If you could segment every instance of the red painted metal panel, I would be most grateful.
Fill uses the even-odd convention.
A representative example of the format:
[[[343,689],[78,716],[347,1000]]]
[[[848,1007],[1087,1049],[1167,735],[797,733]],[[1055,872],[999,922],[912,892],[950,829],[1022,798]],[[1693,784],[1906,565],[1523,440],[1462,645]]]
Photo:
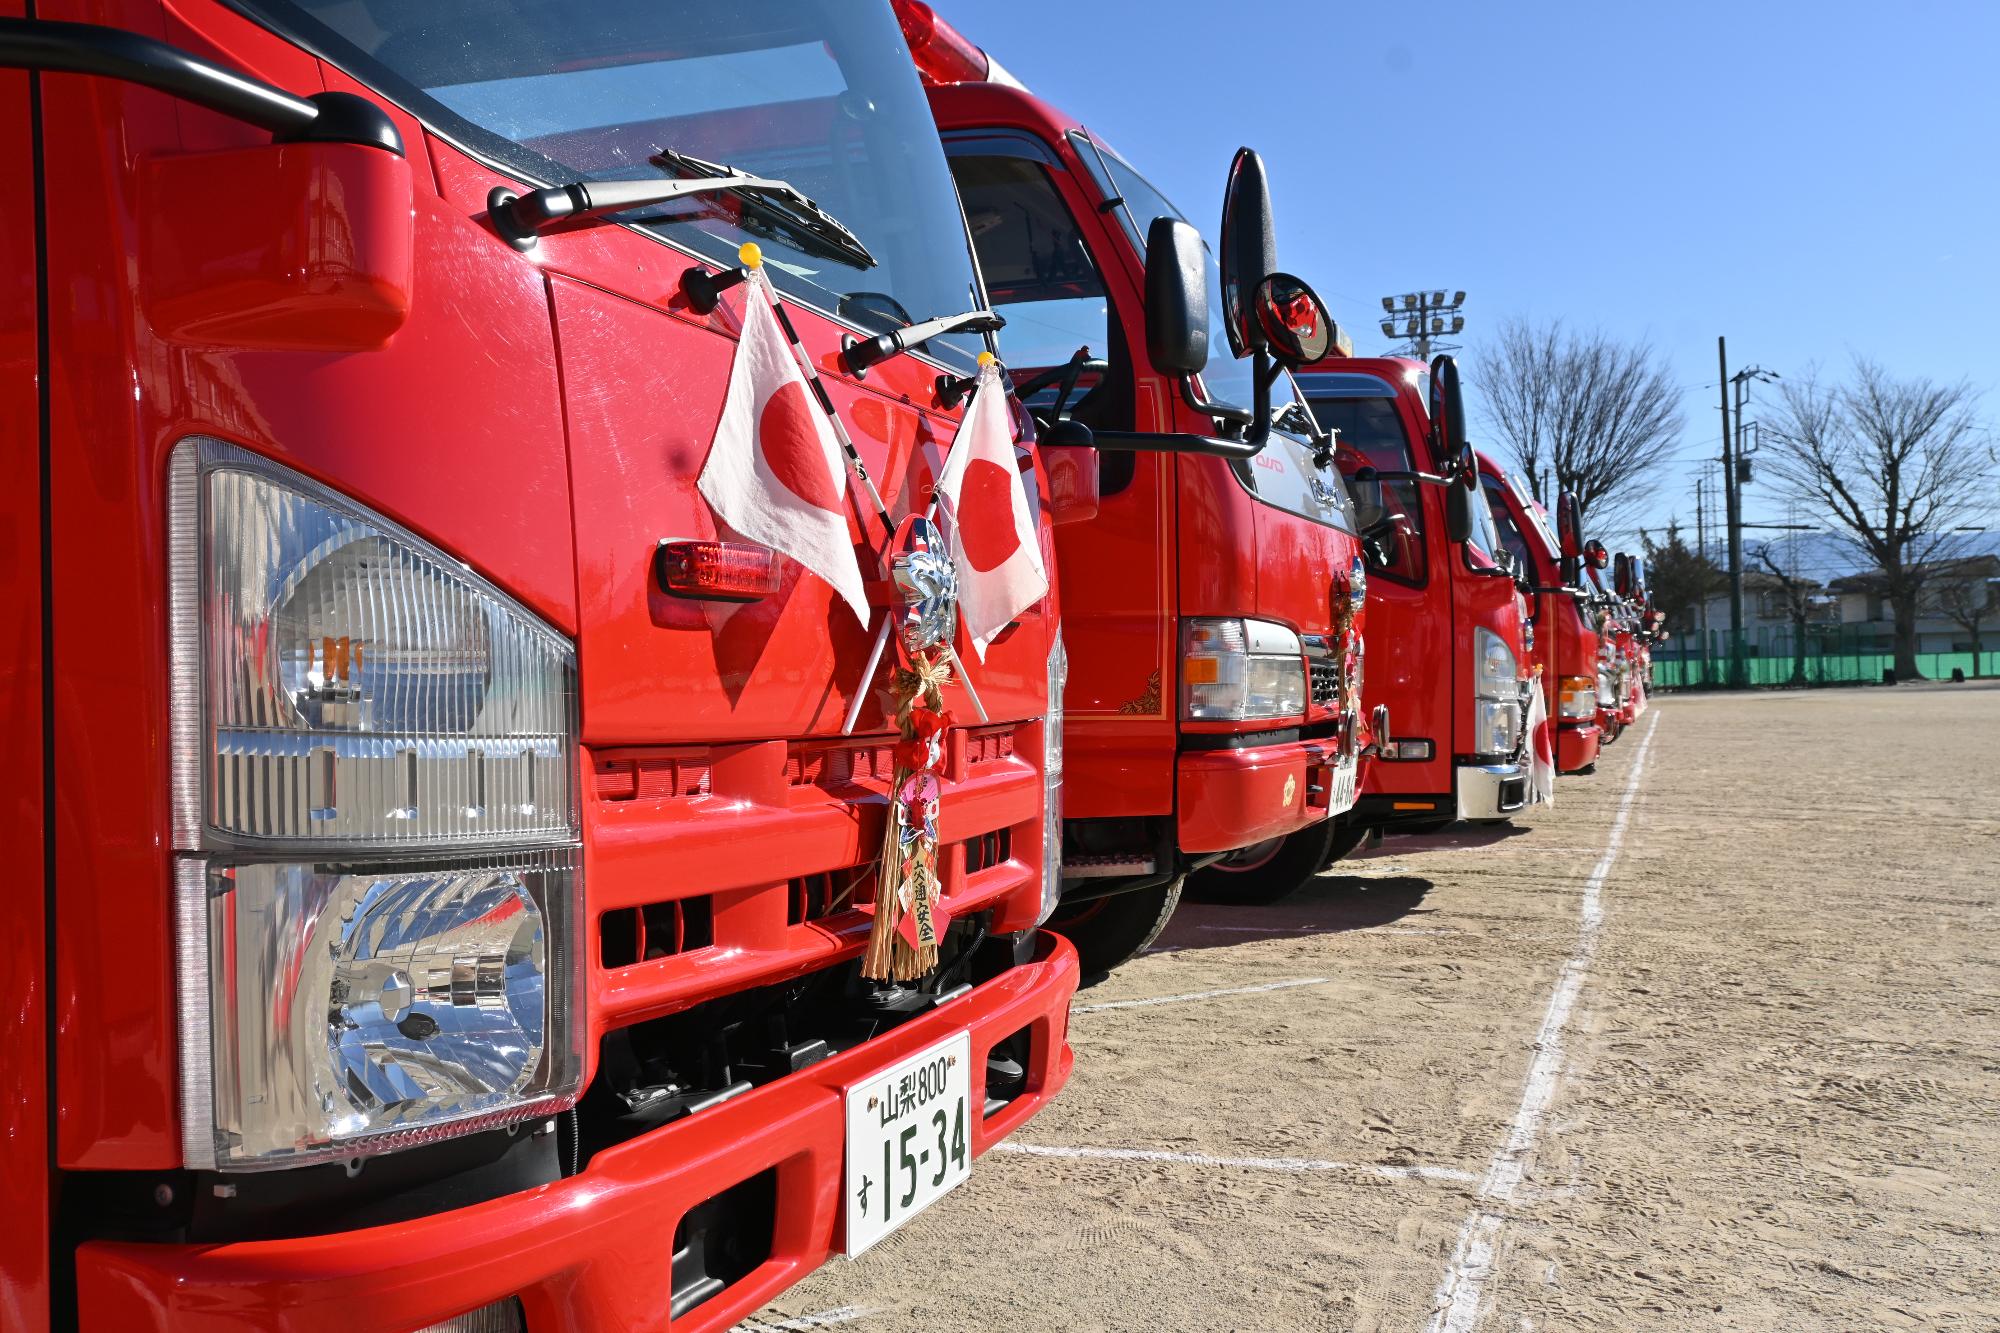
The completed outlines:
[[[0,177],[14,183],[18,203],[0,213],[0,473],[10,480],[0,495],[0,619],[0,768],[0,842],[8,851],[11,884],[0,896],[0,995],[7,997],[0,1029],[0,1070],[7,1071],[0,1095],[0,1198],[7,1200],[8,1220],[0,1229],[0,1328],[39,1328],[49,1321],[50,1193],[45,889],[47,880],[42,583],[44,533],[41,514],[42,440],[38,390],[38,250],[32,193],[36,172],[30,111],[31,79],[21,71],[0,72]],[[0,13],[20,18],[22,5],[5,0]]]

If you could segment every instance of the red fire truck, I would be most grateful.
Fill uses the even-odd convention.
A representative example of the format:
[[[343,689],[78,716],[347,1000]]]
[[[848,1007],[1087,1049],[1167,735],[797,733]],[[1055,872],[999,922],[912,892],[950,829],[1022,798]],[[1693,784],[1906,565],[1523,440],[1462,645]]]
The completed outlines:
[[[1337,432],[1341,466],[1355,491],[1358,520],[1370,553],[1366,580],[1369,629],[1376,640],[1397,645],[1367,673],[1366,705],[1386,707],[1394,734],[1378,740],[1356,806],[1341,822],[1332,853],[1343,856],[1371,833],[1427,832],[1458,820],[1503,821],[1532,801],[1525,723],[1533,669],[1534,629],[1479,481],[1477,463],[1467,441],[1457,367],[1442,355],[1430,365],[1402,358],[1327,359],[1298,376],[1302,390],[1321,426]]]
[[[1585,772],[1594,766],[1600,747],[1597,698],[1598,636],[1579,585],[1582,549],[1580,508],[1572,494],[1558,497],[1556,530],[1551,531],[1546,512],[1516,474],[1509,473],[1487,454],[1478,454],[1482,485],[1504,547],[1515,561],[1524,595],[1530,599],[1535,636],[1534,658],[1548,716],[1556,723],[1554,759],[1558,773]]]
[[[1001,345],[1054,455],[1075,449],[1077,487],[1093,495],[1095,513],[1056,530],[1069,652],[1063,905],[1050,924],[1077,944],[1086,973],[1115,966],[1151,942],[1174,909],[1186,877],[1195,890],[1238,899],[1282,897],[1317,872],[1329,848],[1331,817],[1351,805],[1365,732],[1358,718],[1362,567],[1350,509],[1329,452],[1284,370],[1309,363],[1332,345],[1332,323],[1308,287],[1276,270],[1262,163],[1246,150],[1231,169],[1220,261],[1175,206],[1088,128],[1023,89],[922,4],[897,0],[963,198],[994,307],[1009,320]]]
[[[0,1062],[9,1088],[0,1109],[0,1327],[533,1330],[727,1327],[839,1250],[859,1251],[936,1199],[1064,1084],[1075,952],[1036,926],[1053,906],[1062,646],[1052,599],[1022,613],[949,692],[937,834],[948,927],[934,972],[899,986],[859,978],[896,740],[861,615],[797,565],[722,529],[695,485],[722,415],[746,299],[775,290],[826,406],[797,394],[780,413],[837,413],[892,522],[920,507],[958,417],[939,385],[973,376],[987,314],[949,170],[889,3],[344,5],[310,0],[41,0],[0,20],[0,146],[18,196],[3,218],[5,522],[5,831],[20,883],[0,899]],[[820,477],[865,569],[890,546],[880,515]],[[1047,475],[1030,451],[1020,464],[1051,564]],[[750,240],[770,276],[726,289]],[[868,589],[878,619],[899,594],[880,576]]]

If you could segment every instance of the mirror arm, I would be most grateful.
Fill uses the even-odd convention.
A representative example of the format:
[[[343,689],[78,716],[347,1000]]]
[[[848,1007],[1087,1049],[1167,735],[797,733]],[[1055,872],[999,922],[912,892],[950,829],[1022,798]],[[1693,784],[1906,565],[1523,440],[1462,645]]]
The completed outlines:
[[[1187,433],[1153,433],[1110,431],[1097,431],[1092,434],[1095,447],[1104,451],[1183,453],[1235,459],[1249,459],[1255,457],[1263,447],[1264,439],[1233,440]]]
[[[1192,410],[1200,414],[1217,418],[1227,423],[1240,426],[1251,426],[1254,422],[1253,414],[1229,405],[1203,400],[1194,393],[1192,376],[1176,377],[1182,401]]]
[[[1352,480],[1364,483],[1371,480],[1388,481],[1408,481],[1443,486],[1452,485],[1452,478],[1418,471],[1389,471],[1363,467],[1353,473]]]

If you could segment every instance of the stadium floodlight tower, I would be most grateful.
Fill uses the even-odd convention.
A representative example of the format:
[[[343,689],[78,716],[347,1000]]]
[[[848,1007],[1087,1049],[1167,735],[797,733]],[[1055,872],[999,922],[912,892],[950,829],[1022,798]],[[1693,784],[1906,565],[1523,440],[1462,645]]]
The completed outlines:
[[[1464,291],[1429,290],[1381,297],[1384,315],[1379,325],[1384,336],[1401,344],[1389,350],[1391,355],[1409,355],[1428,362],[1434,352],[1457,350],[1458,345],[1442,342],[1442,338],[1461,334],[1465,323],[1461,310],[1467,295]]]

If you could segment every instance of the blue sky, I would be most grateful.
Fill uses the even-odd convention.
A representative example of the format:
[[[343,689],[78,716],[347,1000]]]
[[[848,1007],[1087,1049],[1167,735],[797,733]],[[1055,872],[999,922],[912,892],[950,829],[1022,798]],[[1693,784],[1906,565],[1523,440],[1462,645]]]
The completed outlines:
[[[1379,296],[1427,287],[1467,290],[1466,360],[1503,316],[1557,317],[1656,345],[1684,388],[1687,426],[1656,507],[1692,528],[1694,467],[1719,452],[1715,336],[1728,335],[1731,371],[1753,362],[1794,377],[1816,362],[1837,373],[1860,351],[1902,374],[1970,380],[1985,390],[1984,417],[2000,423],[2000,151],[2000,3],[1552,3],[1392,5],[1161,0],[1142,5],[1071,0],[937,1],[936,9],[1035,90],[1099,131],[1206,229],[1214,226],[1229,157],[1241,143],[1260,149],[1270,168],[1282,266],[1315,283],[1363,353],[1381,351]],[[1784,519],[1783,506],[1755,484],[1746,493],[1746,518]]]

